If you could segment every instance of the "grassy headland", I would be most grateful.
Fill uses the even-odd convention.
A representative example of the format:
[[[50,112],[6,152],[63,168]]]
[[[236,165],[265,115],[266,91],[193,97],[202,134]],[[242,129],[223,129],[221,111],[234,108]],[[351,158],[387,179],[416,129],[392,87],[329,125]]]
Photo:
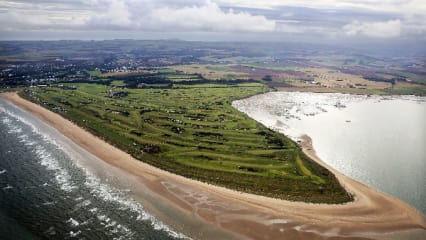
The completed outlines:
[[[107,85],[83,84],[61,85],[43,88],[31,88],[21,92],[21,96],[45,106],[57,112],[110,143],[122,149],[138,159],[165,170],[190,178],[246,192],[290,200],[320,203],[343,203],[353,199],[340,185],[334,175],[308,158],[295,143],[283,135],[270,130],[233,108],[230,101],[268,91],[262,83],[246,83],[229,85],[223,84],[210,84],[188,85],[176,83],[172,86],[144,89],[114,88]]]

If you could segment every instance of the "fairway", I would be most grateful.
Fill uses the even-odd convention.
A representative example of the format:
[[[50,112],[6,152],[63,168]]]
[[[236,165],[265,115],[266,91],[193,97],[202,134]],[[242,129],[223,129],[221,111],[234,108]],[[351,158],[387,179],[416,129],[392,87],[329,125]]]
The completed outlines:
[[[230,103],[234,100],[269,91],[263,84],[257,83],[233,84],[210,84],[188,85],[176,83],[170,87],[150,89],[134,89],[95,84],[72,84],[73,88],[61,85],[42,88],[30,88],[21,92],[21,96],[38,103],[60,114],[108,142],[129,153],[136,158],[159,168],[190,178],[241,191],[289,200],[322,203],[343,203],[353,199],[340,185],[334,175],[308,158],[295,143],[283,135],[270,130],[233,108]]]

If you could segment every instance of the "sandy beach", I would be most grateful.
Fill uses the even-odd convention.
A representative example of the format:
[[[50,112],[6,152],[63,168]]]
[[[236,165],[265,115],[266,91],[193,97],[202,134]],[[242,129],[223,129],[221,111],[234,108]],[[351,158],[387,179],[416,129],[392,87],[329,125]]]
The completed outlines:
[[[21,98],[15,93],[2,93],[0,96],[32,114],[56,129],[71,140],[102,160],[135,176],[140,179],[141,188],[146,188],[159,195],[164,203],[189,213],[195,218],[230,232],[243,239],[396,239],[426,239],[426,218],[414,208],[401,201],[383,193],[379,192],[343,175],[321,161],[316,155],[309,137],[305,136],[300,144],[306,154],[319,163],[334,173],[344,187],[355,196],[355,201],[345,204],[338,205],[316,204],[279,200],[235,191],[192,180],[158,169],[133,158],[128,154],[110,145],[60,116],[38,105]]]

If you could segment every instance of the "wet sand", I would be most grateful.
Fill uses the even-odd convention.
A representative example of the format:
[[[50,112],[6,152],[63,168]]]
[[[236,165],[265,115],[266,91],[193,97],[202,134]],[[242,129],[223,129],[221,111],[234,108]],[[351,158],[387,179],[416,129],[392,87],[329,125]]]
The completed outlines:
[[[306,154],[316,161],[329,169],[334,173],[344,187],[355,196],[355,201],[346,204],[334,205],[293,202],[259,196],[235,191],[188,179],[159,169],[132,158],[130,155],[112,146],[58,115],[38,105],[23,99],[14,93],[5,93],[1,96],[23,109],[31,113],[60,132],[71,140],[102,160],[139,178],[141,188],[146,188],[155,193],[161,198],[162,204],[168,205],[187,213],[190,217],[198,219],[213,227],[222,229],[242,239],[388,239],[426,239],[426,218],[414,208],[399,200],[370,188],[341,174],[325,164],[315,155],[310,138],[306,136],[300,144]]]

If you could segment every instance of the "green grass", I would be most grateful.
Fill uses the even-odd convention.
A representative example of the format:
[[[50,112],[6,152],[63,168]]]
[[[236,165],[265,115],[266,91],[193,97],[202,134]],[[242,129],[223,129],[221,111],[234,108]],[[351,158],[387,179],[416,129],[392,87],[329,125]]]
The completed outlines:
[[[325,182],[323,179],[317,176],[310,171],[304,164],[302,160],[299,155],[296,155],[296,166],[299,172],[299,174],[307,177],[311,178],[313,182],[320,184]]]
[[[264,85],[257,83],[248,83],[236,85],[213,84],[185,85],[176,84],[170,89],[124,89],[129,95],[119,98],[109,98],[107,93],[111,86],[91,84],[76,84],[77,90],[66,90],[55,87],[31,90],[37,93],[33,95],[23,95],[30,100],[43,103],[50,108],[61,107],[60,114],[132,155],[138,159],[165,170],[190,178],[246,192],[290,200],[327,203],[343,203],[353,199],[340,185],[334,175],[308,158],[295,143],[283,135],[270,130],[233,108],[230,103],[234,100],[269,91]]]
[[[391,89],[387,89],[386,92],[388,94],[407,95],[413,95],[422,96],[426,96],[426,87],[398,87],[400,88]]]
[[[97,70],[87,71],[87,73],[92,77],[97,77],[101,75],[102,73],[99,69],[95,69]]]
[[[111,81],[110,85],[113,86],[120,87],[124,87],[127,85],[123,82],[125,81],[119,80],[113,80],[115,81]]]

